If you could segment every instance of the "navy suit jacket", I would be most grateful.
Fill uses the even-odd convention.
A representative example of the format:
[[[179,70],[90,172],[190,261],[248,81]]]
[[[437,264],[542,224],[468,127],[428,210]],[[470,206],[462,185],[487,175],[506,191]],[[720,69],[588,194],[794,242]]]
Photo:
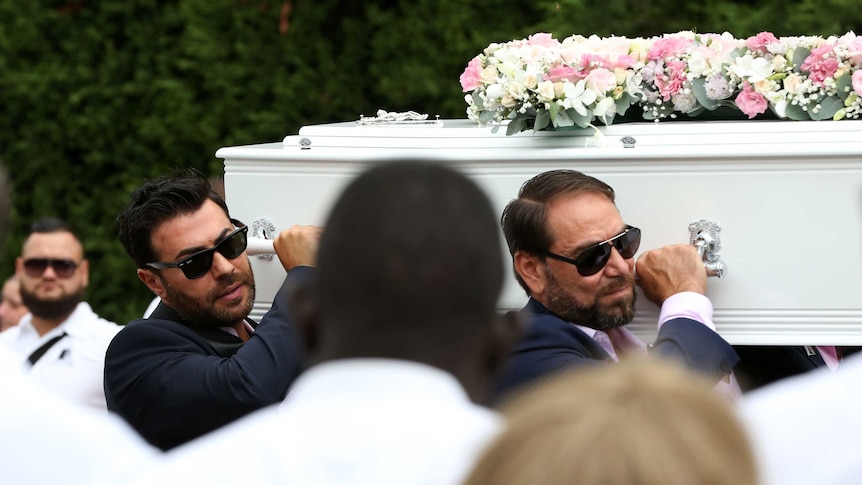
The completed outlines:
[[[736,346],[736,350],[741,359],[735,373],[740,386],[743,391],[749,391],[785,378],[800,374],[826,366],[825,362],[815,347],[791,346]]]
[[[493,395],[498,400],[511,392],[557,371],[574,366],[604,363],[612,360],[609,354],[597,343],[585,333],[570,323],[558,317],[536,300],[530,299],[522,311],[523,317],[527,323],[526,334],[516,346],[502,373],[495,383]],[[739,360],[732,346],[715,332],[699,322],[684,318],[676,318],[663,324],[654,343],[650,346],[651,352],[681,361],[689,368],[717,381],[732,370]]]
[[[301,371],[302,356],[293,327],[293,319],[286,307],[287,293],[312,275],[313,268],[297,267],[291,271],[275,297],[273,306],[263,318],[247,342],[216,328],[191,327],[173,309],[161,304],[149,319],[133,321],[120,331],[108,347],[105,364],[105,391],[108,409],[119,414],[150,443],[165,451],[211,431],[259,408],[282,401],[291,383]]]

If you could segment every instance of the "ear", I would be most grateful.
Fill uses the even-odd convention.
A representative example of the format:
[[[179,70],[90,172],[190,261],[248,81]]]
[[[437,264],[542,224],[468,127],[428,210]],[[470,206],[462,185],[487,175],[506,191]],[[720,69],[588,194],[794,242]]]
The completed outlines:
[[[24,273],[24,269],[23,264],[24,261],[22,257],[17,257],[15,261],[15,269],[16,275],[20,276]]]
[[[530,294],[534,296],[543,294],[546,283],[545,264],[539,256],[521,251],[517,251],[514,256],[513,261],[514,269],[524,281],[530,290]]]
[[[145,269],[137,268],[137,274],[138,278],[156,295],[160,297],[164,302],[165,300],[166,292],[163,284],[161,280],[154,272]]]
[[[83,287],[87,287],[89,283],[89,265],[88,260],[84,259],[79,265],[79,269],[82,273],[82,279]]]

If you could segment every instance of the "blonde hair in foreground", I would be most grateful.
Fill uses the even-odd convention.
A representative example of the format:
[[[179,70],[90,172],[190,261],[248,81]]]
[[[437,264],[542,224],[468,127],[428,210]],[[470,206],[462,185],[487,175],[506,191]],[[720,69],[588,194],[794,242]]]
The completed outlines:
[[[755,485],[757,477],[752,451],[744,431],[729,402],[715,393],[709,383],[670,364],[649,359],[636,359],[618,364],[564,372],[532,388],[506,404],[502,409],[509,426],[486,452],[467,481],[468,485],[562,484],[597,485]]]

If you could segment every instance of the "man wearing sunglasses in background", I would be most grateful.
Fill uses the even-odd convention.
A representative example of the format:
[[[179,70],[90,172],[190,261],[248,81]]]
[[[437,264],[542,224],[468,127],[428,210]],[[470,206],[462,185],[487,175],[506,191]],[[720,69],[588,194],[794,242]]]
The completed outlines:
[[[121,241],[137,267],[137,276],[162,301],[147,319],[133,321],[114,339],[106,355],[105,386],[109,409],[121,415],[154,446],[167,450],[211,431],[257,409],[281,401],[302,366],[290,320],[282,304],[291,285],[303,280],[313,259],[320,228],[294,227],[277,236],[290,242],[280,246],[279,257],[289,274],[271,309],[258,325],[248,319],[255,296],[254,280],[246,249],[248,228],[230,217],[224,200],[212,190],[208,181],[197,173],[184,173],[148,181],[132,194],[130,203],[118,217]]]
[[[0,344],[4,344],[17,353],[23,369],[34,380],[50,390],[63,395],[76,402],[104,410],[106,406],[103,384],[104,356],[109,343],[121,327],[98,316],[83,299],[89,276],[88,262],[84,257],[82,244],[67,224],[57,218],[44,218],[33,223],[29,234],[22,247],[21,256],[16,259],[16,277],[20,283],[21,300],[30,312],[21,319],[18,325],[0,333]]]
[[[718,381],[728,376],[738,359],[732,347],[713,330],[711,304],[706,297],[706,273],[696,249],[689,245],[674,245],[645,252],[638,260],[636,282],[634,256],[640,245],[640,230],[625,223],[615,206],[613,189],[602,181],[573,170],[557,170],[540,174],[524,183],[517,199],[510,202],[504,210],[501,221],[512,258],[516,279],[531,298],[523,311],[529,324],[526,334],[513,353],[496,387],[497,398],[556,371],[572,366],[618,360],[626,352],[646,352],[647,346],[625,327],[634,318],[635,284],[640,285],[647,299],[661,307],[657,340],[649,347],[651,353],[677,359],[685,365]]]

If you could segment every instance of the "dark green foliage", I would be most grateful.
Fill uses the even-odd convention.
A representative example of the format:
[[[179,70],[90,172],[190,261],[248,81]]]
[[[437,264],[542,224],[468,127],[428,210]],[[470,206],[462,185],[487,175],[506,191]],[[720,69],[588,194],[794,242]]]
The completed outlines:
[[[278,140],[307,124],[357,119],[381,108],[394,111],[415,110],[447,118],[463,118],[466,106],[457,79],[469,60],[490,43],[525,37],[536,31],[553,32],[561,38],[573,33],[609,35],[653,35],[680,30],[730,31],[739,37],[770,29],[778,35],[843,33],[862,24],[862,12],[847,0],[750,2],[625,0],[607,0],[601,3],[573,0],[517,2],[513,0],[28,0],[0,2],[0,158],[8,168],[15,188],[12,233],[0,262],[0,278],[10,274],[27,226],[35,218],[52,214],[66,219],[81,231],[91,266],[91,285],[87,298],[99,314],[122,323],[141,314],[151,296],[137,278],[132,264],[117,240],[114,218],[127,201],[128,193],[147,178],[167,173],[173,166],[193,167],[215,177],[223,173],[222,161],[213,156],[218,147]]]

